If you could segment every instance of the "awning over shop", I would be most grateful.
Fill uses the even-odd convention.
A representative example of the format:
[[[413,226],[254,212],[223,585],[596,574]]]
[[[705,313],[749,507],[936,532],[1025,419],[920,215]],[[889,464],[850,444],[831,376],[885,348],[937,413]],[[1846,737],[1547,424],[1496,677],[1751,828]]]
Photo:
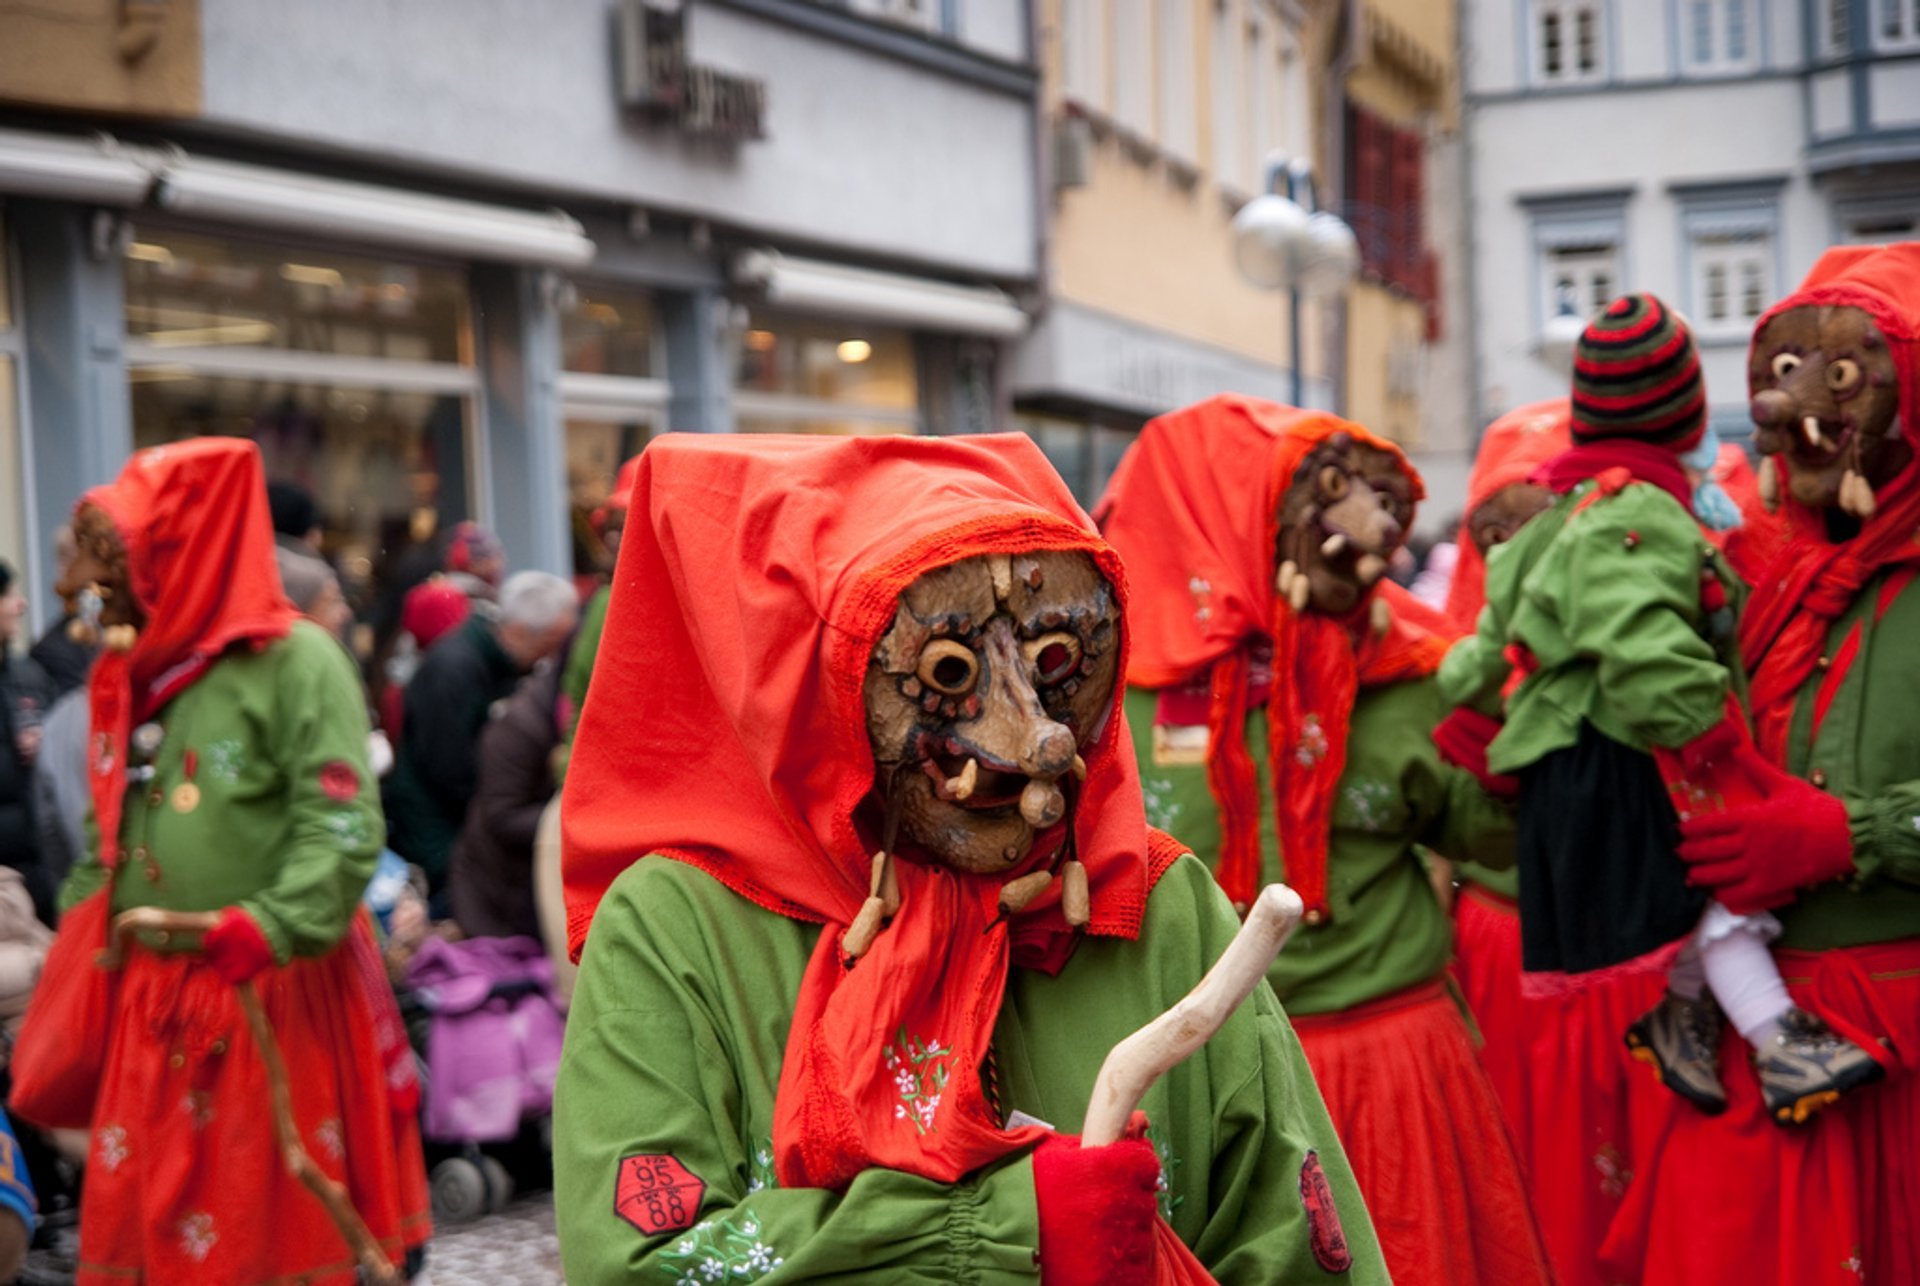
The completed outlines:
[[[784,255],[772,250],[752,250],[741,255],[734,263],[733,276],[736,283],[762,290],[768,303],[775,307],[944,332],[1010,338],[1023,334],[1029,320],[1010,295],[989,287],[969,287]]]
[[[129,149],[107,135],[67,136],[0,129],[0,194],[15,194],[131,206],[142,202],[156,179],[146,154]]]
[[[236,163],[185,156],[166,165],[157,197],[161,207],[180,213],[466,258],[572,268],[591,261],[596,247],[578,222],[561,211],[534,212]]]

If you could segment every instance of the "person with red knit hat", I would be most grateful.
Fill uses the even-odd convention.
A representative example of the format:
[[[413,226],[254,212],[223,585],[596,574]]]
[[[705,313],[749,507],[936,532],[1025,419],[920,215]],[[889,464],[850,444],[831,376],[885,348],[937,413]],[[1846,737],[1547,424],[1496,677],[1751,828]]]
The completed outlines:
[[[1761,787],[1736,804],[1683,822],[1680,854],[1697,880],[1734,908],[1771,908],[1782,928],[1772,952],[1793,998],[1887,1064],[1886,1082],[1828,1107],[1814,1130],[1776,1131],[1764,1083],[1723,1050],[1730,1108],[1716,1119],[1680,1111],[1651,1124],[1609,1257],[1618,1277],[1661,1286],[1712,1279],[1761,1285],[1920,1282],[1920,892],[1920,742],[1915,741],[1914,695],[1920,691],[1920,464],[1910,435],[1920,410],[1920,242],[1829,249],[1796,291],[1764,313],[1754,331],[1747,369],[1763,503],[1774,507],[1783,535],[1748,599],[1738,628],[1759,763],[1750,771]]]
[[[928,439],[686,434],[659,438],[641,456],[604,638],[562,798],[570,947],[580,961],[555,1099],[556,1204],[562,1257],[569,1281],[1045,1282],[1050,1286],[1163,1286],[1252,1281],[1384,1283],[1389,1279],[1352,1174],[1286,1016],[1264,984],[1203,1048],[1145,1092],[1145,1122],[1112,1144],[1078,1146],[1098,1068],[1115,1043],[1183,998],[1234,937],[1238,921],[1205,868],[1177,842],[1148,828],[1119,696],[1130,636],[1120,561],[1025,435]]]
[[[1715,810],[1752,752],[1737,701],[1732,599],[1741,587],[1691,513],[1692,487],[1679,461],[1705,433],[1705,392],[1696,351],[1686,325],[1657,298],[1642,294],[1619,298],[1586,328],[1576,348],[1571,407],[1574,445],[1535,474],[1559,497],[1492,560],[1477,634],[1457,644],[1441,672],[1449,696],[1464,706],[1506,698],[1506,723],[1484,750],[1488,771],[1519,776],[1519,855],[1523,990],[1541,996],[1567,995],[1636,975],[1668,973],[1668,994],[1624,1033],[1628,1044],[1668,1088],[1709,1114],[1727,1108],[1717,1049],[1722,1013],[1752,1046],[1767,1093],[1785,1123],[1800,1123],[1833,1099],[1881,1077],[1879,1062],[1792,1001],[1765,947],[1780,925],[1760,907],[1709,899],[1680,857],[1676,800],[1689,816]]]
[[[89,776],[97,842],[62,888],[62,929],[14,1054],[12,1109],[31,1121],[92,1131],[81,1210],[78,1282],[354,1283],[355,1256],[319,1198],[290,1172],[276,1133],[268,1069],[237,994],[249,988],[268,1017],[290,1078],[290,1107],[299,1140],[323,1174],[337,1182],[394,1265],[416,1256],[430,1234],[412,1055],[360,900],[384,838],[357,675],[338,642],[298,615],[281,590],[258,447],[244,440],[211,437],[139,451],[114,482],[88,491],[75,511],[78,551],[61,590],[89,604],[105,647],[90,676]],[[107,918],[136,908],[219,913],[205,933],[142,931],[117,973],[100,973]],[[109,988],[105,1006],[71,1003]]]
[[[1454,972],[1483,1037],[1481,1056],[1499,1096],[1528,1174],[1542,1233],[1562,1286],[1609,1286],[1614,1279],[1599,1268],[1599,1253],[1631,1177],[1633,1074],[1620,1034],[1661,995],[1662,981],[1652,973],[1589,986],[1570,998],[1522,995],[1518,872],[1476,864],[1469,853],[1453,864],[1461,885],[1455,904],[1456,938]],[[1485,432],[1468,486],[1467,510],[1458,540],[1465,555],[1447,606],[1458,632],[1471,633],[1485,602],[1486,562],[1555,500],[1551,489],[1533,479],[1537,470],[1571,447],[1571,403],[1564,397],[1517,408],[1495,420]],[[1485,737],[1498,726],[1485,716]]]
[[[1465,1017],[1445,986],[1452,931],[1421,850],[1510,860],[1513,816],[1466,771],[1442,763],[1429,735],[1447,711],[1432,676],[1446,648],[1445,620],[1384,578],[1389,559],[1409,534],[1422,483],[1398,449],[1345,419],[1249,398],[1223,395],[1151,420],[1123,459],[1094,515],[1125,562],[1133,599],[1127,706],[1150,820],[1180,833],[1211,864],[1227,898],[1244,907],[1263,882],[1283,877],[1306,901],[1305,922],[1268,976],[1291,1017],[1370,1207],[1394,1280],[1458,1286],[1552,1280],[1517,1160]]]

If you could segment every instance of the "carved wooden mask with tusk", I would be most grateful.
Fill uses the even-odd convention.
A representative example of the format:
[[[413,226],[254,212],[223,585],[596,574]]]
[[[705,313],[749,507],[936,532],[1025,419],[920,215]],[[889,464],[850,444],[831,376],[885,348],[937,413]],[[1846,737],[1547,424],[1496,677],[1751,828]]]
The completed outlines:
[[[1412,516],[1414,485],[1394,456],[1339,432],[1309,452],[1278,502],[1277,591],[1296,611],[1310,610],[1342,616],[1360,607],[1386,573],[1390,559],[1406,541]]]
[[[1098,735],[1110,711],[1119,660],[1119,613],[1112,590],[1089,556],[1076,551],[973,557],[925,573],[903,592],[892,624],[873,648],[863,689],[867,726],[877,766],[876,795],[882,809],[897,808],[901,831],[916,846],[955,869],[979,873],[1002,872],[1027,857],[1036,834],[1061,821],[1067,812],[1065,778],[1079,769],[1079,750]]]

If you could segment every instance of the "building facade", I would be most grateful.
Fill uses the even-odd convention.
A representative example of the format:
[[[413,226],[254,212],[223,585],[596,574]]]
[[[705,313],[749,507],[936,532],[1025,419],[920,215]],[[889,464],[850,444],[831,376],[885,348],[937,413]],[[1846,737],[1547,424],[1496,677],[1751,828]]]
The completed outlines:
[[[1035,11],[1042,85],[1043,207],[1048,216],[1043,305],[1012,366],[1016,422],[1036,437],[1083,501],[1091,504],[1140,426],[1151,416],[1223,391],[1286,400],[1291,390],[1286,298],[1245,284],[1235,271],[1229,223],[1240,206],[1261,189],[1265,159],[1274,154],[1317,158],[1313,103],[1316,90],[1307,50],[1312,9],[1289,0],[1038,0]],[[1308,309],[1302,329],[1304,402],[1332,405],[1324,310]]]
[[[1824,248],[1832,244],[1920,238],[1920,8],[1904,0],[1465,0],[1477,421],[1536,398],[1563,394],[1567,383],[1540,342],[1546,322],[1562,312],[1583,318],[1625,290],[1652,290],[1684,311],[1699,339],[1714,422],[1724,437],[1749,434],[1744,357],[1759,313],[1794,286]]]
[[[203,433],[245,434],[261,444],[271,476],[304,482],[321,501],[327,549],[370,614],[408,553],[463,517],[498,528],[514,565],[570,572],[594,559],[583,517],[606,496],[618,464],[658,431],[952,432],[985,430],[1005,418],[1011,345],[1026,332],[1039,255],[1033,52],[1025,0],[446,0],[297,3],[291,0],[68,1],[0,13],[0,555],[24,567],[42,617],[52,612],[49,532],[83,488],[111,477],[133,448]]]

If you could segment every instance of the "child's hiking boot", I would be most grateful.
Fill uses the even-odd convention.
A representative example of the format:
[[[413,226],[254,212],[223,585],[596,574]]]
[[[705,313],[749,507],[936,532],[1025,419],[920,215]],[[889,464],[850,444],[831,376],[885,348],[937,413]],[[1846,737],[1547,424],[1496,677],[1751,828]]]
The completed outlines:
[[[1884,1078],[1884,1067],[1862,1047],[1832,1031],[1820,1018],[1796,1006],[1780,1016],[1780,1033],[1756,1049],[1755,1065],[1767,1109],[1777,1124],[1790,1126],[1804,1123],[1843,1094]]]
[[[1719,1075],[1718,1047],[1723,1021],[1717,1005],[1709,995],[1692,1000],[1669,990],[1660,1002],[1629,1027],[1624,1039],[1633,1057],[1649,1064],[1660,1082],[1705,1113],[1716,1116],[1727,1109],[1727,1097]]]

